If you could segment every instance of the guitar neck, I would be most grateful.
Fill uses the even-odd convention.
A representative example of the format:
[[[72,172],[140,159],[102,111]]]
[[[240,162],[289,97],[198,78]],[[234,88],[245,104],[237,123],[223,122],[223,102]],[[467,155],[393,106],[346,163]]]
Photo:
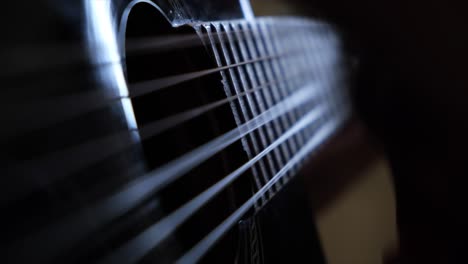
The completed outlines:
[[[223,87],[227,97],[246,94],[230,104],[237,126],[241,126],[255,118],[283,100],[305,91],[310,93],[310,100],[297,106],[248,136],[242,138],[243,147],[250,161],[277,139],[286,135],[299,121],[308,120],[316,125],[307,127],[288,139],[268,157],[268,161],[260,164],[253,172],[258,190],[274,177],[274,172],[289,162],[314,135],[320,127],[327,127],[325,134],[330,134],[346,120],[350,113],[349,101],[347,97],[347,68],[338,37],[329,25],[304,19],[294,18],[258,18],[252,21],[240,20],[202,23],[194,25],[198,35],[202,37],[218,67],[223,69],[220,73],[222,77]],[[275,184],[277,189],[296,173],[301,161],[288,172],[286,177]]]

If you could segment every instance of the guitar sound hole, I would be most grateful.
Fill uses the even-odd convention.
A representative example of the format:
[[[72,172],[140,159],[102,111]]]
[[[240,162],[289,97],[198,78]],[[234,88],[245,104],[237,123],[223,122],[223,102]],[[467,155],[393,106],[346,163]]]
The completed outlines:
[[[157,10],[145,4],[138,4],[131,10],[126,31],[126,74],[130,92],[135,85],[171,76],[175,76],[216,67],[216,65],[201,42],[179,49],[177,44],[159,49],[152,49],[136,54],[131,53],[131,47],[135,42],[143,39],[154,40],[182,39],[190,36],[199,41],[194,29],[190,27],[173,28]],[[153,170],[179,157],[236,127],[230,107],[227,103],[202,115],[196,117],[163,132],[143,139],[143,147],[148,169]],[[184,82],[132,99],[133,108],[139,129],[143,129],[156,121],[176,115],[226,98],[219,73],[215,73]],[[236,143],[222,151],[191,171],[147,201],[148,203],[157,199],[161,206],[146,215],[138,227],[132,228],[131,234],[137,234],[214,184],[247,161],[246,156],[240,143]],[[250,196],[250,179],[246,174],[204,207],[179,228],[173,236],[146,256],[144,262],[152,263],[163,260],[170,262],[182,254],[207,234],[227,217]],[[231,259],[235,259],[238,245],[238,238],[236,232],[230,232],[212,251],[206,258],[213,261]],[[129,238],[123,235],[122,240]]]

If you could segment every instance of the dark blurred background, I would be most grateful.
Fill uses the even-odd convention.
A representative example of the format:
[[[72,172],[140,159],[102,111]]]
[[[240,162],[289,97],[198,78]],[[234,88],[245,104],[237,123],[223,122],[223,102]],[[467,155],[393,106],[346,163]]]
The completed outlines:
[[[466,228],[464,179],[468,174],[468,162],[466,152],[468,145],[467,101],[468,96],[466,68],[468,57],[467,11],[468,5],[465,1],[387,1],[298,0],[284,1],[253,1],[257,14],[300,14],[323,19],[336,25],[343,34],[348,50],[359,58],[359,74],[353,96],[359,122],[350,128],[356,132],[354,138],[339,139],[349,143],[330,153],[335,163],[317,162],[308,175],[312,199],[316,209],[317,219],[326,254],[331,263],[380,263],[391,260],[391,256],[399,256],[399,263],[468,263],[464,247],[467,243],[468,233]],[[339,162],[338,156],[344,156],[343,161]]]

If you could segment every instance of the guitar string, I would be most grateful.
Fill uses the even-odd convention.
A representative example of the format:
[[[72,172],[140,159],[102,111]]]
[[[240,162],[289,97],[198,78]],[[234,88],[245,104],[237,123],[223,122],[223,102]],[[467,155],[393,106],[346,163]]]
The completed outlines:
[[[209,41],[209,36],[205,33],[196,33],[188,34],[176,36],[171,35],[145,38],[130,39],[128,46],[128,52],[130,55],[137,54],[142,51],[146,51],[150,50],[155,52],[170,51],[174,49],[189,48],[195,46],[199,46],[203,45],[203,41]],[[287,38],[287,36],[294,34],[300,34],[302,31],[317,28],[311,25],[303,25],[303,27],[297,27],[294,32],[285,28],[278,30],[281,36]],[[236,42],[245,40],[244,35],[240,35],[233,38]],[[221,37],[227,34],[224,32],[215,32],[212,36]],[[251,29],[243,29],[236,31],[240,33],[246,33]],[[214,42],[215,45],[221,43],[224,41],[219,39]]]
[[[203,41],[207,39],[206,35],[194,32],[189,34],[177,34],[177,33],[154,37],[131,38],[125,43],[127,55],[121,54],[120,58],[116,60],[100,62],[89,64],[89,58],[82,53],[86,46],[71,44],[48,44],[38,43],[33,46],[13,47],[6,48],[1,55],[5,55],[8,51],[8,58],[14,58],[15,61],[26,61],[29,63],[13,65],[3,65],[4,70],[0,73],[0,77],[5,78],[23,78],[24,75],[42,73],[46,73],[47,71],[82,65],[86,65],[91,69],[96,69],[118,63],[122,63],[125,57],[153,53],[158,53],[190,48],[204,45]],[[105,46],[93,43],[97,50],[106,50]],[[285,29],[282,33],[286,36],[297,33]],[[311,26],[301,28],[297,28],[297,30],[304,30],[315,29]],[[236,39],[237,42],[243,39]],[[41,53],[40,57],[36,56]]]
[[[240,33],[242,29],[243,23],[238,24],[236,29],[231,22],[228,26],[222,23],[219,24],[225,28],[225,30],[231,32],[231,34],[241,35],[242,34],[246,41],[236,43],[231,46],[231,53],[234,59],[240,61],[257,56],[252,53],[253,37],[250,33],[251,29],[249,28],[245,29],[244,34]],[[237,68],[237,75],[242,85],[248,87],[253,84],[260,83],[264,81],[261,63],[256,63],[251,65],[247,65],[244,69],[240,68]],[[279,137],[278,120],[275,120],[263,128],[263,131],[259,131],[260,143],[264,147],[273,142],[275,138]],[[263,91],[260,93],[255,94],[247,99],[251,113],[254,116],[261,112],[265,111],[269,106],[266,106],[264,102],[265,98],[269,96],[269,91]],[[252,171],[255,184],[255,189],[260,189],[264,180],[274,173],[273,163],[272,159],[267,159],[266,162],[269,166],[269,170],[267,174],[259,175]],[[281,159],[281,152],[284,147],[282,145],[281,149],[276,149],[273,154],[276,160]],[[262,198],[255,207],[259,207],[267,201],[266,198]],[[277,85],[274,85],[271,90],[276,89]]]
[[[156,223],[151,226],[124,245],[107,258],[101,263],[114,263],[118,260],[124,263],[135,263],[142,257],[148,253],[151,249],[156,247],[176,230],[179,226],[185,222],[194,214],[242,175],[256,163],[266,156],[272,151],[309,125],[317,121],[324,111],[324,107],[318,107],[299,120],[278,138],[247,162],[237,169],[226,176],[221,180],[186,203]]]
[[[294,108],[313,100],[317,96],[316,86],[310,83],[257,117],[185,154],[160,167],[153,170],[134,180],[112,195],[98,202],[93,206],[82,210],[67,217],[61,221],[43,229],[23,240],[14,246],[13,252],[21,252],[21,248],[32,248],[25,245],[31,245],[36,250],[28,252],[34,259],[51,258],[54,252],[62,252],[78,241],[82,240],[89,234],[103,225],[127,212],[149,197],[179,178],[214,155],[253,131]],[[48,243],[39,243],[47,237]],[[94,219],[88,222],[87,219]]]
[[[9,100],[3,103],[4,107],[8,112],[8,109],[17,113],[13,116],[8,120],[12,127],[18,127],[15,132],[16,135],[19,130],[30,130],[43,128],[50,125],[68,120],[80,115],[85,114],[93,110],[98,109],[106,105],[129,97],[120,95],[117,90],[99,90],[90,92],[82,92],[75,94],[51,97],[47,98],[43,97],[38,100],[19,103],[14,101],[14,96],[6,96]],[[176,82],[176,76],[169,76],[165,81],[172,81]],[[144,82],[136,85],[136,89],[142,88]],[[183,78],[187,76],[179,76]],[[160,80],[160,83],[165,80]]]
[[[258,130],[242,139],[240,143],[248,159],[252,158],[254,154],[259,152],[258,143],[258,139],[262,134],[262,126]],[[240,92],[239,87],[236,82],[236,78],[233,74],[233,70],[232,70],[221,73],[224,83],[224,90],[226,94],[234,94]],[[233,113],[235,123],[240,124],[249,119],[248,109],[247,108],[244,100],[239,100],[238,104],[230,106]],[[220,45],[211,44],[211,49],[218,65],[223,65],[231,63],[229,58],[229,54],[225,52],[226,46],[221,40]],[[261,176],[266,177],[267,173],[267,164],[270,161],[267,159],[266,161],[262,161],[252,167],[252,173],[253,175],[252,180],[256,186],[261,186]],[[199,26],[209,34],[219,32],[219,28],[216,23],[210,23]],[[215,43],[217,38],[211,37],[211,43]]]
[[[7,111],[15,111],[15,115],[6,120],[15,130],[9,133],[4,131],[2,136],[4,141],[9,141],[15,137],[19,137],[32,130],[42,129],[52,125],[70,120],[104,107],[112,103],[128,98],[133,98],[170,87],[177,84],[195,79],[228,69],[250,64],[254,64],[265,60],[269,60],[293,55],[300,51],[287,51],[289,52],[265,57],[260,57],[234,64],[182,74],[164,77],[155,80],[145,81],[129,85],[129,95],[122,95],[116,90],[103,90],[46,98],[42,98],[38,100],[18,104],[17,102],[5,102],[3,105]],[[321,52],[327,52],[326,49]]]
[[[249,61],[243,62],[241,65],[241,63],[229,65],[230,66],[224,66],[222,69],[218,68],[217,69],[218,70],[223,70],[224,68],[233,67],[237,67],[243,65],[245,65],[249,63],[253,63],[257,61],[251,60]],[[88,100],[93,97],[91,96],[88,94],[89,95],[84,95],[81,99],[86,98],[86,100]],[[94,102],[100,102],[98,103],[102,102],[97,100]],[[87,105],[93,105],[93,103],[89,104]],[[293,76],[295,78],[299,76]],[[54,111],[57,112],[62,112],[60,111]],[[65,105],[65,102],[62,103]],[[214,71],[215,69],[211,69]],[[68,100],[67,101],[68,103]]]
[[[239,63],[235,63],[224,66],[216,67],[211,69],[207,69],[199,71],[177,75],[161,78],[155,80],[145,81],[137,83],[130,85],[130,97],[137,97],[151,92],[155,92],[171,86],[195,79],[201,78],[201,77],[222,71],[242,66],[253,63],[280,58],[290,54],[285,53],[280,54],[271,55],[245,61]]]
[[[45,101],[34,102],[31,106],[31,101],[20,106],[24,108],[22,112],[26,113],[23,117],[13,116],[11,121],[15,122],[17,129],[14,134],[18,134],[18,129],[25,130],[40,129],[54,124],[59,122],[63,122],[106,106],[112,103],[123,99],[139,97],[140,96],[165,89],[181,83],[196,79],[231,68],[233,68],[260,61],[276,58],[277,56],[260,57],[249,61],[245,61],[241,63],[228,65],[223,67],[219,67],[165,77],[154,80],[146,81],[129,85],[129,95],[122,95],[117,91],[104,91],[100,90],[96,91],[70,95],[57,98],[51,98]],[[4,107],[13,109],[18,108],[14,103],[10,107],[7,103]]]
[[[10,57],[14,57],[18,61],[26,61],[30,64],[23,64],[19,66],[6,68],[2,73],[2,77],[17,76],[24,76],[24,74],[42,72],[59,67],[76,66],[84,63],[88,63],[88,57],[83,55],[82,52],[85,48],[85,46],[70,44],[38,44],[33,46],[25,47],[13,47],[4,49],[10,53]],[[125,43],[126,47],[126,53],[129,55],[141,55],[143,51],[157,53],[200,46],[203,46],[203,40],[207,37],[194,32],[190,34],[169,35],[153,37],[130,39]],[[117,60],[100,62],[89,65],[90,69],[95,69],[108,66],[113,64],[120,63],[125,59],[126,55]],[[98,51],[102,50],[105,51],[107,47],[98,43],[93,43]],[[48,60],[40,59],[38,62],[33,60],[38,54],[43,54]]]
[[[176,263],[194,263],[198,261],[220,237],[224,235],[231,227],[233,225],[239,220],[242,215],[246,213],[249,208],[253,206],[256,199],[252,199],[246,203],[237,211],[230,217],[228,218],[220,225],[201,241],[195,245],[192,249],[181,257]],[[266,193],[266,189],[259,193],[259,196],[263,196],[264,193]],[[273,182],[272,182],[270,186],[273,186]],[[276,181],[280,180],[278,178]]]
[[[11,165],[9,169],[17,175],[14,181],[9,181],[8,190],[1,196],[5,196],[1,203],[9,202],[19,199],[31,192],[36,188],[41,188],[54,182],[57,177],[65,177],[102,160],[110,156],[139,143],[132,139],[135,132],[139,131],[141,140],[143,140],[153,137],[193,119],[226,104],[230,101],[245,96],[250,93],[272,86],[276,81],[269,82],[247,90],[243,93],[187,110],[177,114],[149,123],[137,130],[125,130],[65,149],[47,155],[30,161],[21,162],[15,165]],[[42,178],[40,186],[35,183],[24,179],[30,175],[35,175],[39,171],[48,171],[47,182]],[[285,81],[289,78],[287,78],[278,81]],[[292,76],[291,78],[296,78],[296,76]]]
[[[176,126],[188,121],[209,111],[226,104],[229,102],[255,92],[260,91],[278,83],[284,82],[290,79],[297,78],[307,73],[302,72],[302,73],[290,77],[284,78],[280,78],[276,80],[268,82],[258,85],[253,88],[247,88],[242,92],[236,95],[231,96],[221,100],[199,107],[194,108],[183,112],[160,120],[146,125],[139,130],[141,138],[147,138],[161,133]]]
[[[7,197],[14,197],[14,190],[21,195],[33,188],[39,188],[35,183],[31,185],[31,181],[26,181],[24,177],[30,175],[36,175],[38,171],[48,171],[47,177],[49,184],[58,177],[62,177],[76,171],[81,168],[89,166],[91,162],[97,162],[107,156],[129,147],[134,143],[131,139],[132,134],[123,132],[102,139],[97,142],[90,142],[79,148],[73,148],[69,149],[65,152],[61,152],[55,153],[35,162],[24,163],[17,167],[20,169],[30,170],[30,174],[21,174],[17,172],[14,184],[9,184],[7,189],[4,190],[5,200],[8,201]],[[275,110],[272,108],[258,116],[262,117]],[[235,134],[236,128],[225,134]],[[287,100],[275,106],[278,108],[287,101]],[[152,134],[145,133],[148,137]],[[44,181],[41,186],[46,184]],[[53,170],[47,168],[53,168]]]
[[[326,140],[336,129],[340,123],[337,119],[321,127],[308,141],[278,173],[263,187],[250,198],[241,206],[208,234],[188,251],[179,258],[175,263],[182,264],[197,263],[219,239],[223,236],[231,229],[233,225],[237,223],[244,214],[254,205],[255,201],[265,194],[277,182],[295,165],[307,156],[311,152],[315,150],[326,141]]]
[[[262,53],[262,45],[260,39],[261,32],[258,29],[253,23],[246,23],[241,24],[242,27],[251,29],[251,32],[244,33],[249,36],[249,41],[246,42],[246,50],[248,56],[260,56]],[[278,90],[283,86],[281,84],[272,89],[264,93],[263,96],[258,98],[260,104],[258,104],[260,109],[269,107],[275,103],[275,96]],[[290,152],[289,145],[289,139],[288,142],[281,147],[280,154],[275,165],[275,169],[271,171],[271,172],[265,183],[272,177],[273,177],[277,170],[282,167]],[[259,73],[257,77],[259,80],[272,78],[270,71],[271,63],[260,64],[254,65],[254,71]],[[287,128],[286,123],[289,119],[289,114],[284,116],[277,121],[274,127],[272,138],[275,138],[282,134]],[[281,189],[281,184],[278,184],[276,190]],[[256,206],[256,209],[261,208],[264,204],[261,206]],[[256,189],[258,190],[262,188],[261,187]],[[274,76],[275,78],[279,76]]]
[[[266,56],[224,66],[181,74],[169,76],[153,80],[145,81],[129,85],[129,95],[121,95],[116,91],[103,91],[101,90],[47,99],[43,101],[25,103],[19,106],[14,103],[8,103],[4,104],[5,108],[18,113],[7,122],[16,128],[13,135],[3,134],[3,140],[9,141],[13,138],[23,135],[29,131],[44,128],[51,125],[73,119],[79,116],[96,110],[119,100],[138,97],[150,93],[159,91],[178,84],[196,79],[225,70],[259,62],[281,58],[299,53],[299,51],[290,51],[280,54]],[[23,108],[21,112],[16,111],[19,108]]]
[[[208,37],[207,34],[201,34],[194,32],[195,33],[176,36],[162,36],[145,38],[133,39],[135,40],[130,39],[127,46],[127,54],[132,55],[140,54],[143,51],[145,55],[148,51],[155,52],[160,53],[158,52],[171,51],[181,49],[189,48],[204,45],[204,41],[208,41]],[[237,38],[236,41],[241,41],[241,38]],[[224,33],[218,33],[220,35]]]

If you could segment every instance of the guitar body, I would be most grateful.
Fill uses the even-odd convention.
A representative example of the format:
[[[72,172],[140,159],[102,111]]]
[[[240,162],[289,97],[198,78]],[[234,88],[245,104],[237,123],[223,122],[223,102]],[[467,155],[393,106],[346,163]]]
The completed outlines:
[[[4,6],[1,35],[5,38],[0,47],[4,96],[0,116],[5,125],[0,135],[2,150],[1,208],[7,217],[2,227],[5,263],[190,263],[194,262],[229,263],[324,262],[313,219],[299,171],[307,156],[317,150],[346,120],[350,112],[347,95],[348,66],[336,33],[329,25],[301,18],[255,18],[247,1],[205,1],[83,0],[65,4],[60,1],[51,0],[28,3],[8,2]]]

